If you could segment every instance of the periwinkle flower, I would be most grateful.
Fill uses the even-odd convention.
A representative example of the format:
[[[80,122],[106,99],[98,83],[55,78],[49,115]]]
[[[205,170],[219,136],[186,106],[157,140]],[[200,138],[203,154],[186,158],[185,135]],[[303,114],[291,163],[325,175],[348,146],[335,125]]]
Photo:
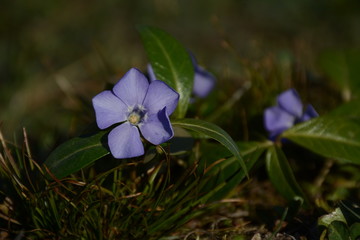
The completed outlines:
[[[215,85],[216,80],[214,76],[209,72],[207,71],[202,67],[198,65],[195,65],[194,79],[193,92],[194,96],[198,97],[199,98],[205,98],[213,89]]]
[[[214,87],[216,82],[216,78],[209,72],[202,67],[198,65],[196,59],[195,59],[192,54],[191,57],[194,69],[194,75],[193,92],[194,96],[200,98],[205,98],[212,91]],[[153,70],[151,65],[149,63],[148,65],[148,72],[150,80],[151,81],[157,80],[156,79],[156,78]]]
[[[163,143],[173,137],[173,130],[169,118],[176,108],[179,98],[179,94],[163,82],[156,80],[149,83],[146,77],[138,70],[132,67],[114,86],[112,90],[105,90],[94,97],[92,101],[96,116],[96,120],[97,124],[100,129],[105,129],[115,124],[122,123],[110,131],[108,138],[108,143],[110,151],[115,158],[129,158],[144,155],[144,148],[141,140],[140,133],[146,140],[155,145]]]
[[[304,109],[300,97],[296,90],[292,88],[281,93],[277,98],[277,105],[272,107],[267,108],[264,113],[264,124],[266,129],[269,133],[269,137],[272,141],[280,134],[284,131],[290,128],[297,123],[306,121],[310,119],[318,116],[318,114],[315,110],[312,105],[308,104],[304,111]]]

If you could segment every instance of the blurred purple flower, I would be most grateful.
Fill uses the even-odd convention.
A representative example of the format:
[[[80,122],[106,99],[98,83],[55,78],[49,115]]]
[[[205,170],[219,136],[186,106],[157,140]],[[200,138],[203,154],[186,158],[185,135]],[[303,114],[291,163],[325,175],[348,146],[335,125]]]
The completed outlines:
[[[211,73],[207,71],[202,67],[198,65],[196,60],[191,53],[191,56],[194,68],[194,75],[193,92],[194,96],[200,98],[204,98],[211,92],[214,87],[216,82],[216,78]],[[156,78],[153,70],[151,65],[149,63],[147,68],[150,80],[151,81],[157,80],[156,79]]]
[[[265,109],[264,116],[264,122],[266,130],[269,132],[269,137],[272,141],[280,134],[284,131],[290,128],[297,123],[306,121],[310,119],[318,116],[318,114],[315,110],[312,105],[308,104],[304,112],[303,109],[303,105],[299,96],[296,90],[292,88],[288,90],[281,93],[277,98],[277,105],[269,108]]]
[[[96,121],[99,128],[104,129],[109,127],[115,124],[122,123],[111,130],[108,136],[108,144],[112,155],[116,158],[129,158],[139,156],[144,154],[144,148],[140,136],[140,132],[146,140],[155,145],[161,144],[173,137],[173,130],[169,118],[175,109],[179,99],[179,94],[163,82],[156,80],[149,83],[147,79],[139,70],[132,68],[115,85],[112,90],[105,90],[94,97],[92,101],[96,116]]]
[[[214,76],[209,72],[207,71],[202,67],[198,65],[195,65],[194,80],[193,92],[194,96],[201,98],[205,98],[211,92],[215,85],[216,80]]]

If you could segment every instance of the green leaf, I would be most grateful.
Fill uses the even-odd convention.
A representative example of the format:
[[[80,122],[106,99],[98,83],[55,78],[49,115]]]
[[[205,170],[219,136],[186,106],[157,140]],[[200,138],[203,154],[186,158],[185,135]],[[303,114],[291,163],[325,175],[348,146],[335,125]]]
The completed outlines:
[[[319,117],[306,122],[301,123],[286,131],[282,135],[282,137],[286,138],[310,150],[323,156],[335,159],[347,161],[358,164],[360,164],[360,118],[349,118],[341,117],[325,116],[323,117]]]
[[[283,151],[278,146],[272,145],[274,146],[269,147],[267,151],[266,158],[266,168],[270,179],[275,188],[279,191],[281,195],[291,202],[295,200],[305,201],[306,206],[308,204],[305,196],[303,192],[297,182],[290,166]]]
[[[360,49],[355,49],[341,50],[335,49],[337,50],[330,50],[325,52],[320,55],[319,62],[321,67],[325,73],[330,79],[338,84],[342,88],[345,99],[350,100],[352,97],[352,95],[358,95],[360,90],[360,84],[359,80],[360,76],[360,70],[358,66],[360,59]]]
[[[358,99],[343,104],[336,108],[334,110],[327,114],[327,116],[352,117],[356,117],[360,118],[360,100]]]
[[[146,26],[139,26],[138,30],[140,34],[146,51],[155,75],[157,79],[165,82],[176,91],[180,94],[178,106],[174,114],[175,117],[182,118],[185,116],[188,106],[193,85],[194,73],[194,68],[189,54],[185,48],[174,38],[163,30],[154,27]]]
[[[200,162],[199,168],[204,171],[204,168],[211,166],[207,171],[204,177],[206,179],[206,183],[200,192],[209,192],[210,190],[215,188],[219,185],[224,184],[209,200],[210,202],[222,199],[233,189],[240,184],[242,180],[246,177],[245,173],[239,161],[234,156],[226,159],[225,156],[229,156],[230,152],[224,150],[223,146],[221,150],[216,143],[208,143],[207,146],[201,148],[203,155]],[[242,143],[237,143],[244,159],[248,172],[255,164],[261,155],[269,145],[267,143],[253,142],[240,142]],[[222,156],[217,155],[223,152]]]
[[[60,179],[69,175],[92,163],[93,162],[106,155],[110,153],[106,145],[106,137],[107,131],[101,131],[97,133],[89,136],[82,136],[71,139],[57,147],[49,156],[44,163],[44,164],[50,171],[54,176]]]
[[[332,80],[338,83],[340,87],[347,88],[349,87],[349,72],[344,52],[337,50],[333,50],[331,51],[327,51],[322,53],[320,56],[319,60],[320,66],[328,77]]]
[[[349,240],[350,238],[349,230],[347,228],[346,224],[340,221],[334,221],[329,225],[328,232],[328,236],[329,240]]]
[[[342,212],[340,208],[336,208],[334,211],[328,214],[324,215],[320,217],[319,216],[318,223],[320,225],[325,225],[323,226],[327,227],[334,221],[341,221],[345,223],[346,223],[346,221]]]
[[[196,119],[178,119],[172,121],[172,126],[177,126],[206,135],[222,144],[224,146],[235,156],[240,163],[246,175],[248,175],[247,169],[244,161],[241,155],[238,147],[229,134],[222,129],[216,125],[208,122]]]
[[[349,79],[352,92],[354,93],[358,96],[360,89],[360,80],[359,82],[360,76],[360,70],[359,66],[360,58],[360,48],[356,48],[358,49],[350,49],[347,51],[345,53],[346,58],[348,67],[349,69]]]
[[[351,225],[349,231],[350,229],[350,234],[352,239],[355,240],[359,239],[360,237],[360,222],[356,222],[358,223],[355,223]]]

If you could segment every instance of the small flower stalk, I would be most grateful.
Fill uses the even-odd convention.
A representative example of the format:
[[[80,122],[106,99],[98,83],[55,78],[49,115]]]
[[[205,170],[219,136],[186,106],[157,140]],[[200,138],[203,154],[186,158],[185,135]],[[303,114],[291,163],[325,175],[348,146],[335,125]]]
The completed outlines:
[[[97,125],[101,129],[105,129],[116,124],[120,124],[112,129],[108,136],[108,143],[110,151],[115,158],[128,158],[140,156],[144,154],[144,148],[141,139],[141,135],[149,142],[155,145],[158,145],[167,141],[172,138],[174,134],[169,118],[176,108],[179,98],[179,94],[162,81],[155,80],[149,83],[147,78],[138,70],[132,67],[114,86],[112,90],[105,90],[94,97],[92,101],[95,112]]]
[[[277,100],[277,105],[265,109],[264,114],[264,124],[266,129],[269,133],[269,138],[274,141],[282,132],[290,128],[296,124],[302,122],[307,121],[310,119],[318,116],[318,114],[311,104],[308,104],[304,110],[303,104],[298,93],[295,89],[292,88],[278,95]]]

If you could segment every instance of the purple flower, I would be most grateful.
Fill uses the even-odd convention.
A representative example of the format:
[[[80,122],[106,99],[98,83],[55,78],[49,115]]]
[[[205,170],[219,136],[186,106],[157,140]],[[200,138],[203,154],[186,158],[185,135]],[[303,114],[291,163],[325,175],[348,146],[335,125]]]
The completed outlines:
[[[138,70],[132,67],[112,89],[112,91],[106,90],[95,96],[92,100],[93,106],[95,110],[97,124],[100,129],[104,129],[118,123],[122,123],[110,131],[108,138],[108,144],[112,155],[116,158],[129,158],[139,156],[144,154],[144,148],[141,140],[140,133],[146,140],[155,145],[157,145],[167,141],[173,137],[173,130],[169,118],[175,109],[180,95],[162,81],[154,81],[149,84],[148,79]]]
[[[306,121],[310,119],[318,116],[318,114],[315,110],[312,105],[308,104],[304,112],[303,105],[299,96],[299,95],[295,89],[290,89],[278,95],[277,100],[277,105],[272,107],[267,108],[264,113],[264,121],[265,127],[269,134],[270,139],[274,140],[277,136],[297,123]]]
[[[196,59],[191,55],[194,68],[194,77],[193,92],[194,96],[200,98],[204,98],[211,92],[215,85],[216,79],[211,73],[207,71],[202,67],[198,65]],[[150,80],[150,81],[154,81],[156,78],[153,70],[151,65],[149,63],[148,66],[148,72]]]
[[[209,72],[207,71],[202,67],[198,65],[195,65],[194,80],[193,90],[193,94],[197,97],[201,98],[205,98],[211,92],[215,85],[216,80],[214,76]]]

